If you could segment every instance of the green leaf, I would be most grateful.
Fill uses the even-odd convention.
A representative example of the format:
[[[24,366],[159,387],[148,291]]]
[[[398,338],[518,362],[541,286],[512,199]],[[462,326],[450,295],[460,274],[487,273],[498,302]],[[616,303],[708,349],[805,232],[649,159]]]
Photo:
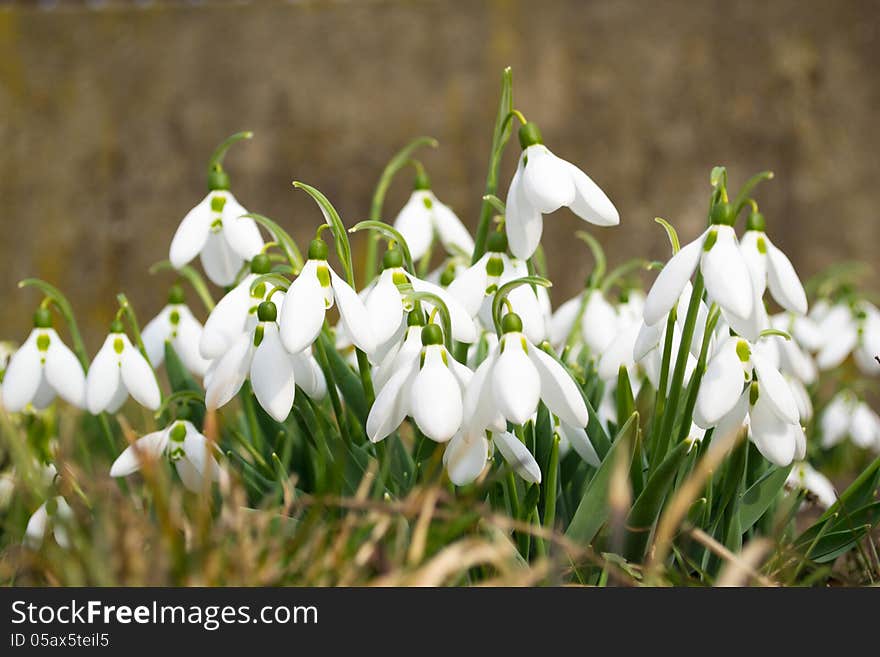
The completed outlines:
[[[850,549],[870,531],[880,520],[880,500],[867,505],[851,513],[848,518],[841,518],[837,523],[832,523],[829,531],[819,536],[807,549],[806,557],[818,563],[825,563],[833,560]],[[802,547],[800,537],[796,543]]]
[[[757,522],[779,495],[791,470],[791,466],[783,468],[773,467],[748,488],[740,498],[738,507],[739,517],[739,524],[743,532],[747,531]]]
[[[318,205],[324,217],[326,223],[330,228],[334,236],[334,241],[338,257],[344,269],[347,281],[353,288],[355,284],[351,253],[351,249],[346,230],[340,216],[335,208],[323,193],[312,186],[295,180],[293,186],[308,193]]]
[[[617,418],[629,418],[635,410],[635,401],[632,392],[632,388],[625,364],[619,368],[616,395]]]
[[[353,233],[368,229],[375,231],[394,241],[400,249],[403,257],[405,267],[408,272],[415,274],[414,264],[408,244],[401,234],[394,228],[390,225],[379,220],[368,220],[357,223],[348,231]]]
[[[539,286],[547,288],[552,287],[552,282],[542,277],[536,276],[525,276],[508,282],[501,286],[496,292],[493,298],[492,307],[492,315],[499,337],[501,334],[501,310],[503,302],[512,291],[518,287],[525,285]]]
[[[638,414],[634,413],[622,427],[604,458],[598,470],[588,484],[565,534],[569,539],[586,544],[591,542],[607,519],[608,513],[608,491],[611,477],[618,458],[625,459],[628,469],[632,458],[632,448],[638,436]]]
[[[365,425],[369,408],[361,381],[357,374],[353,371],[323,332],[318,336],[325,348],[328,363],[336,383],[342,394],[344,400],[360,421],[361,425]]]
[[[687,458],[689,445],[683,441],[670,451],[648,480],[642,492],[636,500],[626,520],[627,533],[624,549],[624,556],[631,561],[640,561],[644,555],[653,525],[657,520],[665,500],[680,468]]]

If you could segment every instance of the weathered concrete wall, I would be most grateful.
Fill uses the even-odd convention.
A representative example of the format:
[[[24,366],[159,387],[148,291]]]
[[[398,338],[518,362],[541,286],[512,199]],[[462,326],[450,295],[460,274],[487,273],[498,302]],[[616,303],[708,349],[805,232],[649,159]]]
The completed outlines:
[[[675,222],[685,238],[695,235],[704,217],[710,166],[725,162],[735,182],[768,167],[778,175],[758,196],[774,237],[806,276],[842,257],[877,263],[880,135],[875,122],[880,95],[878,3],[788,0],[728,2],[565,1],[415,2],[393,1],[214,4],[184,8],[157,1],[145,9],[109,1],[100,12],[62,1],[52,12],[21,4],[0,12],[0,300],[0,334],[20,339],[27,330],[35,293],[16,291],[14,281],[32,274],[59,284],[74,299],[93,350],[113,311],[115,292],[126,290],[144,319],[161,306],[169,278],[148,279],[146,267],[163,257],[178,220],[204,193],[204,164],[215,143],[235,130],[253,129],[258,137],[233,151],[227,161],[236,194],[246,206],[280,220],[305,242],[321,217],[307,197],[289,187],[295,177],[326,192],[349,224],[366,217],[373,184],[388,157],[412,136],[429,133],[441,140],[441,149],[424,156],[438,193],[475,226],[501,69],[513,65],[516,105],[541,125],[546,141],[557,153],[580,164],[606,189],[622,213],[620,228],[596,230],[613,263],[637,255],[664,258],[668,247],[652,219],[659,214]],[[557,302],[573,293],[588,271],[589,259],[570,235],[580,223],[562,211],[546,222],[546,242]],[[400,180],[388,197],[389,220],[408,194],[409,180]],[[512,174],[512,160],[504,163],[504,187]]]

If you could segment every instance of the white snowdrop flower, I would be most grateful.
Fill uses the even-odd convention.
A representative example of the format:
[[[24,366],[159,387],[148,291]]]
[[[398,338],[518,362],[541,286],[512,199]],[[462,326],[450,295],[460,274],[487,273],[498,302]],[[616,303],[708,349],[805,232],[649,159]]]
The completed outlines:
[[[668,311],[655,324],[649,324],[643,320],[634,348],[634,360],[638,362],[643,360],[652,350],[657,349],[658,354],[662,355],[662,348],[665,341],[668,316]],[[675,345],[672,353],[677,353],[678,347],[684,327],[693,288],[691,283],[687,281],[680,295],[675,314],[674,335]],[[709,311],[704,301],[700,300],[697,311],[697,318],[695,323],[694,332],[690,347],[690,353],[695,358],[700,354]]]
[[[66,346],[53,328],[51,314],[47,309],[39,308],[34,317],[34,328],[24,343],[10,359],[3,377],[2,392],[3,406],[10,412],[19,412],[30,404],[34,409],[45,409],[54,399],[56,394],[75,407],[85,408],[85,374],[79,361],[72,351]]]
[[[794,464],[785,482],[786,489],[795,490],[801,489],[814,496],[821,507],[830,508],[837,500],[837,495],[833,485],[828,478],[805,461]]]
[[[519,476],[528,483],[540,484],[542,476],[540,468],[535,458],[517,436],[508,431],[492,433],[492,443],[497,449],[505,461],[513,470]]]
[[[689,443],[688,453],[695,448],[702,442],[705,436],[706,430],[698,426],[692,422],[688,434],[685,438],[685,442]]]
[[[418,313],[413,312],[408,315],[408,325],[403,340],[398,341],[384,356],[380,363],[372,369],[372,379],[377,394],[395,373],[407,366],[418,356],[422,349],[422,332],[424,317],[418,317]]]
[[[366,307],[377,345],[384,344],[398,333],[402,334],[405,330],[404,313],[412,310],[413,305],[397,286],[410,287],[417,292],[426,292],[436,295],[445,303],[449,311],[453,339],[469,344],[474,343],[478,337],[477,328],[471,316],[462,304],[448,290],[420,279],[404,270],[402,256],[397,248],[387,250],[383,258],[383,270],[367,296]],[[424,301],[420,304],[429,313],[433,308],[429,303]]]
[[[658,325],[678,301],[691,277],[699,265],[703,276],[707,293],[727,315],[732,315],[746,323],[755,309],[755,291],[748,266],[737,244],[737,239],[733,227],[725,223],[714,223],[726,219],[714,212],[713,223],[699,237],[679,250],[666,264],[660,272],[646,298],[643,319],[648,326]]]
[[[586,426],[588,418],[587,409],[580,391],[571,376],[553,357],[531,344],[522,332],[522,322],[515,313],[507,313],[502,321],[502,335],[499,342],[475,372],[466,392],[464,406],[465,417],[470,428],[505,431],[505,421],[523,425],[536,411],[539,401],[543,401],[551,412],[568,425],[579,427]]]
[[[842,303],[833,306],[822,319],[819,325],[819,330],[822,336],[822,345],[816,357],[817,364],[821,370],[833,369],[841,364],[851,352],[856,364],[862,372],[868,375],[880,375],[880,365],[874,357],[880,355],[880,311],[872,304],[865,301],[857,301],[851,305]]]
[[[594,467],[599,467],[601,462],[584,428],[580,427],[574,427],[565,423],[560,422],[558,418],[553,417],[553,425],[554,435],[558,437],[559,441],[559,452],[560,458],[566,454],[569,449],[574,449],[577,454],[588,464]]]
[[[145,462],[155,461],[164,455],[173,463],[184,485],[191,491],[198,492],[202,490],[204,477],[208,476],[211,481],[218,482],[224,480],[225,474],[212,452],[212,447],[206,437],[198,431],[192,423],[186,420],[176,420],[163,430],[148,434],[136,440],[123,451],[111,466],[110,477],[125,477],[141,469]]]
[[[818,379],[818,371],[814,360],[810,354],[803,350],[796,338],[791,340],[783,340],[767,341],[778,350],[779,365],[782,372],[803,384],[810,385]],[[772,328],[786,332],[793,336],[795,319],[791,314],[781,313],[771,317],[771,324]]]
[[[750,272],[752,281],[756,288],[758,299],[762,298],[765,290],[768,286],[773,297],[785,310],[804,316],[807,312],[807,298],[802,284],[791,262],[786,255],[772,243],[766,233],[766,223],[762,214],[753,210],[748,219],[747,229],[740,241],[740,250]]]
[[[184,302],[183,291],[176,285],[171,288],[166,306],[145,327],[142,332],[142,339],[150,361],[154,367],[159,367],[164,360],[166,342],[171,345],[185,367],[193,374],[200,377],[204,376],[210,363],[208,359],[202,357],[199,347],[203,329],[202,325]]]
[[[481,324],[485,327],[493,327],[492,305],[495,294],[500,287],[509,282],[529,275],[528,268],[525,262],[507,257],[507,239],[503,233],[493,232],[487,240],[487,251],[474,265],[457,275],[448,288],[449,293],[460,301],[468,313],[473,317],[479,317]],[[547,325],[541,301],[535,289],[528,285],[522,285],[513,289],[507,296],[513,310],[523,321],[523,331],[532,343],[541,343],[547,336]]]
[[[439,286],[446,289],[454,280],[471,266],[470,256],[466,258],[460,255],[455,255],[449,257],[438,267],[427,274],[424,280],[428,282]]]
[[[783,374],[790,387],[796,402],[801,423],[806,424],[813,418],[813,407],[811,398],[804,384],[797,378],[785,373]]]
[[[852,392],[846,390],[837,394],[826,407],[820,419],[820,429],[822,436],[822,447],[827,449],[841,442],[845,437],[850,437],[853,443],[861,448],[872,448],[880,452],[880,417],[865,402],[858,399]]]
[[[212,363],[205,377],[206,395],[206,407],[211,410],[224,406],[238,393],[245,380],[249,378],[255,397],[264,410],[277,421],[283,422],[289,414],[293,404],[297,385],[312,399],[322,399],[326,393],[326,383],[323,373],[311,353],[310,348],[291,354],[283,345],[283,339],[277,321],[277,306],[271,301],[263,301],[257,308],[257,323],[250,332],[242,334],[222,357]]]
[[[150,364],[144,356],[132,343],[124,331],[122,323],[117,320],[111,324],[110,331],[102,346],[91,363],[86,380],[86,399],[89,412],[96,415],[102,412],[115,413],[130,395],[141,405],[151,410],[157,410],[161,403],[161,394],[155,374]]]
[[[328,249],[324,241],[317,238],[311,242],[308,253],[308,259],[299,275],[288,289],[279,322],[282,342],[289,353],[298,353],[311,346],[318,337],[324,323],[326,312],[336,304],[346,334],[359,349],[370,354],[376,347],[377,342],[364,304],[350,285],[335,273],[327,261]]]
[[[566,206],[582,219],[599,226],[610,226],[619,224],[619,213],[602,190],[579,168],[553,154],[543,143],[540,131],[534,123],[526,123],[518,130],[522,152],[506,197],[505,228],[510,244],[511,253],[524,261],[532,256],[539,244],[543,228],[543,216]]]
[[[470,369],[455,360],[443,344],[442,330],[437,325],[429,324],[421,329],[422,348],[415,354],[399,363],[399,367],[386,382],[377,396],[367,419],[366,432],[372,442],[378,442],[396,430],[407,416],[411,417],[424,435],[437,442],[447,442],[460,430],[463,419],[463,394],[472,376]]]
[[[489,443],[484,430],[466,430],[462,429],[446,445],[443,457],[443,463],[451,482],[455,485],[460,486],[470,484],[478,478],[485,468],[489,454]]]
[[[394,221],[394,227],[406,241],[413,259],[418,260],[428,252],[435,235],[439,238],[447,252],[453,254],[457,252],[472,253],[474,248],[474,242],[468,231],[450,207],[440,202],[431,190],[429,179],[424,172],[420,172],[416,179],[414,189],[408,201],[401,210]]]
[[[62,496],[56,496],[51,498],[38,507],[29,519],[26,527],[24,540],[25,544],[34,549],[39,548],[48,532],[52,532],[56,542],[59,546],[65,549],[71,545],[66,528],[70,526],[74,516],[73,510]]]
[[[285,293],[273,285],[263,282],[254,287],[254,283],[261,275],[269,273],[271,269],[271,262],[269,256],[261,252],[250,261],[250,273],[237,285],[222,297],[210,313],[203,328],[199,342],[199,353],[201,357],[210,361],[221,357],[242,334],[252,331],[257,322],[256,311],[259,304],[271,297],[279,311],[283,308]]]
[[[642,322],[622,321],[617,333],[602,353],[597,366],[597,372],[600,378],[607,381],[615,379],[618,375],[620,368],[625,367],[630,375],[631,380],[636,382],[637,378],[632,376],[636,362],[634,356],[636,342],[642,329]]]

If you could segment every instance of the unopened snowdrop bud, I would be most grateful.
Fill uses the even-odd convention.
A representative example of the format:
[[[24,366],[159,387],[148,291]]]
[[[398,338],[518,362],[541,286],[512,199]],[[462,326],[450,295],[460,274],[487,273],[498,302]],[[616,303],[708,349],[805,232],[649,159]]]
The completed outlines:
[[[449,293],[459,300],[472,317],[479,317],[482,326],[492,326],[492,302],[494,295],[501,286],[513,280],[529,275],[528,267],[524,261],[512,259],[506,253],[508,245],[504,233],[494,232],[487,239],[487,251],[475,264],[457,275],[448,288]],[[541,302],[535,289],[527,285],[514,288],[507,296],[513,311],[519,315],[523,323],[523,331],[533,343],[539,343],[547,337],[548,329]]]
[[[353,288],[334,272],[327,261],[328,249],[324,241],[317,238],[311,242],[308,253],[308,260],[297,278],[288,289],[284,306],[279,314],[279,320],[282,342],[289,353],[298,353],[310,347],[318,337],[324,322],[326,312],[336,304],[346,334],[358,348],[369,354],[376,348],[376,341],[365,306]]]
[[[512,468],[515,473],[528,483],[540,484],[542,477],[540,467],[532,454],[516,435],[506,431],[494,433],[492,443],[498,450],[507,464]]]
[[[3,406],[10,412],[20,411],[29,405],[36,409],[45,409],[54,399],[56,394],[75,406],[85,409],[85,374],[76,356],[62,341],[52,326],[52,318],[49,309],[39,308],[34,316],[34,327],[27,339],[10,359],[3,378],[2,391]]]
[[[402,257],[398,248],[390,248],[383,257],[383,270],[366,298],[366,307],[377,345],[384,345],[402,328],[404,312],[412,311],[412,306],[405,298],[400,288],[410,286],[415,292],[426,292],[436,295],[445,303],[449,311],[453,339],[470,344],[476,341],[478,336],[477,328],[471,316],[461,302],[446,289],[418,278],[404,270]],[[423,306],[428,313],[434,309],[429,303],[423,301]]]
[[[154,319],[147,324],[142,332],[142,339],[149,358],[154,367],[161,365],[164,359],[166,343],[170,343],[186,368],[194,375],[204,376],[210,362],[201,356],[199,346],[203,328],[185,303],[183,289],[175,284],[170,290],[167,304]]]
[[[293,404],[297,384],[311,399],[322,399],[326,393],[326,383],[323,373],[311,353],[310,347],[292,354],[284,347],[278,324],[278,309],[273,301],[264,301],[257,306],[256,315],[257,322],[250,331],[240,335],[229,350],[220,358],[213,362],[205,378],[206,392],[206,407],[212,410],[224,406],[235,396],[249,376],[254,394],[262,408],[277,421],[283,422],[289,414]]]
[[[252,330],[256,323],[256,309],[260,302],[271,297],[276,306],[282,307],[285,295],[270,284],[261,284],[252,290],[252,286],[259,276],[271,272],[271,262],[268,255],[261,253],[254,257],[250,264],[250,273],[220,300],[211,312],[206,322],[199,341],[199,354],[203,359],[212,360],[222,357],[241,335]]]
[[[654,283],[645,301],[644,319],[647,326],[657,325],[677,302],[699,264],[709,297],[716,302],[722,310],[744,321],[751,317],[754,309],[754,289],[751,281],[749,269],[737,244],[736,235],[732,226],[733,220],[732,211],[727,203],[718,203],[712,213],[712,224],[695,240],[683,247],[666,263]]]
[[[376,398],[367,420],[367,434],[372,442],[378,442],[397,429],[407,416],[411,416],[421,431],[429,438],[437,442],[447,442],[460,430],[463,418],[463,395],[472,375],[469,369],[455,360],[444,347],[442,331],[438,325],[428,324],[419,332],[422,348],[400,367],[387,381]]]
[[[416,178],[414,188],[409,200],[401,210],[394,222],[394,227],[404,238],[410,250],[412,258],[419,259],[427,253],[436,233],[448,253],[453,254],[458,251],[469,253],[473,252],[474,242],[468,231],[450,207],[440,202],[431,190],[430,181],[424,171],[420,171]]]
[[[601,461],[584,428],[580,427],[573,427],[558,420],[558,418],[554,418],[554,433],[560,440],[559,448],[561,457],[571,448],[588,464],[594,467],[599,467]]]
[[[42,504],[31,516],[28,521],[25,532],[24,543],[33,549],[39,548],[47,534],[51,531],[58,546],[66,549],[70,546],[70,542],[67,530],[74,518],[73,510],[62,496],[55,496]]]
[[[193,492],[201,492],[206,475],[213,482],[220,482],[226,476],[213,453],[210,441],[196,429],[191,422],[184,420],[177,420],[163,430],[148,434],[136,440],[120,454],[111,466],[110,477],[125,477],[141,469],[146,462],[155,461],[165,455],[174,465],[184,485]]]
[[[577,386],[565,369],[550,355],[531,344],[522,332],[522,322],[515,313],[507,313],[502,320],[502,337],[476,371],[467,390],[464,409],[469,427],[477,429],[491,428],[496,431],[504,431],[506,420],[521,425],[536,412],[539,401],[543,400],[551,412],[558,416],[561,421],[575,427],[586,427],[588,416],[586,406]]]
[[[117,321],[112,322],[109,334],[91,364],[86,381],[86,397],[89,411],[96,415],[102,412],[114,413],[119,409],[130,394],[139,404],[151,410],[157,410],[161,402],[161,394],[155,374],[150,364],[139,350],[134,347],[126,334],[121,322]]]
[[[566,205],[579,217],[591,223],[602,226],[611,226],[619,223],[619,213],[602,190],[582,171],[572,164],[556,156],[544,145],[540,131],[534,123],[528,122],[519,129],[519,138],[522,151],[517,168],[510,185],[506,201],[505,226],[512,253],[517,257],[524,260],[532,256],[539,244],[543,228],[543,214],[551,213]]]
[[[749,217],[746,231],[740,241],[740,251],[750,271],[752,283],[755,287],[758,299],[762,298],[765,290],[768,286],[773,297],[780,305],[791,312],[803,315],[807,313],[807,298],[803,287],[792,264],[786,255],[771,242],[765,231],[766,223],[762,214],[754,210]]]

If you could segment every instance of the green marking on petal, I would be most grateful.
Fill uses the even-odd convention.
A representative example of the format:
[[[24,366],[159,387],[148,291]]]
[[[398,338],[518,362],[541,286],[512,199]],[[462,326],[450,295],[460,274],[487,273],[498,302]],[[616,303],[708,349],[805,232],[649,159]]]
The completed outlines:
[[[490,257],[486,264],[486,270],[487,274],[491,277],[500,277],[504,270],[504,265],[502,259],[499,257]]]
[[[37,338],[36,343],[38,350],[45,353],[48,349],[51,341],[49,336],[46,334],[40,334]]]
[[[212,232],[217,233],[222,229],[223,223],[221,218],[216,218],[212,223],[210,228]]]
[[[763,236],[759,236],[756,241],[756,247],[759,253],[766,255],[767,251],[767,247],[765,238]]]
[[[113,342],[113,347],[114,351],[118,354],[122,353],[124,349],[124,341],[120,338],[116,338]]]
[[[748,343],[744,340],[739,340],[736,346],[736,351],[737,355],[741,361],[745,363],[749,360],[751,355],[750,350]]]
[[[396,271],[392,273],[392,280],[394,284],[398,286],[403,285],[409,284],[409,281],[405,273],[401,271]]]
[[[223,210],[227,201],[226,197],[221,195],[217,195],[212,197],[211,202],[211,210],[217,213],[221,213]]]
[[[433,205],[433,204],[432,200],[428,197],[426,195],[423,199],[423,203],[426,209],[431,209]]]
[[[750,387],[749,396],[750,401],[750,405],[754,406],[759,397],[760,392],[759,390],[759,386],[757,382],[753,382]]]
[[[708,234],[704,243],[703,248],[704,252],[709,252],[714,246],[717,241],[717,230],[712,229]]]
[[[179,421],[172,429],[170,433],[170,440],[176,442],[183,442],[185,438],[186,434],[186,428],[184,424]]]
[[[325,288],[330,287],[331,281],[329,267],[325,265],[319,265],[316,269],[316,275],[321,286],[321,287]]]
[[[180,321],[180,316],[179,312],[175,310],[170,313],[169,318],[170,323],[174,325],[178,325]]]
[[[257,347],[260,345],[264,337],[264,326],[261,324],[255,328],[254,335],[254,346]]]
[[[263,281],[257,284],[251,293],[252,298],[257,298],[261,299],[265,297],[266,291],[266,285]]]

